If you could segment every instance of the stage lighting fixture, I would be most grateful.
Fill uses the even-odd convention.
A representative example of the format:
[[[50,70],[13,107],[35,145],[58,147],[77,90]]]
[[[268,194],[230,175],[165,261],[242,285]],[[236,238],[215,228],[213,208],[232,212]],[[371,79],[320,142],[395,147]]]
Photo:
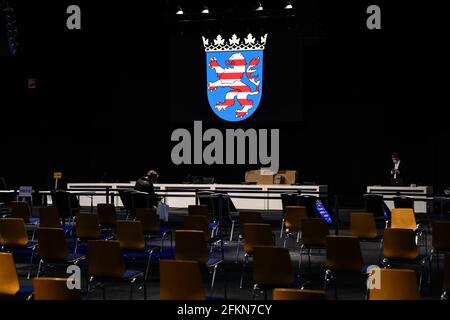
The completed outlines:
[[[286,5],[285,5],[284,9],[289,10],[293,9],[292,3],[290,1],[286,1]]]
[[[201,13],[204,14],[209,14],[210,13],[208,7],[204,5],[202,10]]]
[[[260,3],[259,1],[258,6],[255,10],[256,11],[263,11],[264,9],[261,1]]]
[[[178,7],[176,13],[176,15],[183,15],[184,13],[181,7]]]

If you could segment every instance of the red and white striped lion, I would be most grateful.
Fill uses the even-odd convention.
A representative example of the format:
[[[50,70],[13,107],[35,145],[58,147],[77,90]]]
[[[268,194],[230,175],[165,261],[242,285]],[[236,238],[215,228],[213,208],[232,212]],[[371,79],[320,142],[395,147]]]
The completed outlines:
[[[259,64],[259,58],[254,58],[249,61],[248,67],[243,54],[239,52],[231,55],[229,59],[225,61],[226,68],[221,67],[215,57],[211,58],[209,65],[212,69],[214,69],[219,79],[214,82],[210,82],[208,87],[211,91],[215,90],[219,87],[228,87],[232,89],[227,92],[224,101],[216,103],[215,108],[222,110],[235,104],[235,97],[242,108],[236,111],[236,117],[243,118],[253,106],[253,100],[248,99],[248,96],[259,94],[259,87],[260,81],[256,75],[251,74],[257,71],[253,68]],[[245,74],[250,82],[254,84],[256,88],[252,91],[250,87],[242,81],[244,74]]]

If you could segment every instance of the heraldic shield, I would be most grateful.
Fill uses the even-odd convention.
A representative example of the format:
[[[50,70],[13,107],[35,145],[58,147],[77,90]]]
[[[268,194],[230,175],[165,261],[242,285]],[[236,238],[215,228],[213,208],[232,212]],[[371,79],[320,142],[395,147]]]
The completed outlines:
[[[215,114],[224,120],[235,122],[244,120],[250,117],[256,110],[260,103],[262,95],[263,63],[263,51],[267,38],[267,34],[258,39],[249,34],[242,41],[235,34],[227,41],[219,35],[212,41],[203,37],[203,41],[206,53],[207,89],[209,105]]]

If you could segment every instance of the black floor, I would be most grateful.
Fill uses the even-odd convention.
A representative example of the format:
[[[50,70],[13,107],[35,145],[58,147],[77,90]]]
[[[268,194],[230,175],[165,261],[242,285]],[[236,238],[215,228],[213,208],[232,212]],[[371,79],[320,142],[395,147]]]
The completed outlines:
[[[251,272],[251,261],[244,274],[243,289],[238,288],[242,269],[242,249],[236,263],[237,231],[235,229],[234,240],[229,242],[229,234],[225,238],[224,247],[225,263],[218,271],[212,297],[225,298],[225,286],[227,299],[252,299],[253,282]],[[324,281],[324,271],[325,252],[313,252],[311,259],[311,267],[309,271],[307,254],[303,256],[303,263],[300,271],[299,266],[299,246],[294,239],[288,239],[287,246],[290,250],[294,270],[303,279],[309,283],[307,288],[318,289],[323,289]],[[356,300],[365,299],[365,278],[356,276],[339,277],[337,290],[338,299],[349,300]],[[441,274],[436,273],[436,266],[434,262],[431,286],[429,285],[426,276],[423,283],[422,294],[425,299],[439,299],[442,292],[442,265],[440,266]],[[365,265],[380,265],[379,256],[379,243],[362,242],[361,246]],[[125,283],[111,283],[106,285],[106,299],[129,299],[130,293],[130,286]],[[159,299],[159,273],[158,264],[156,259],[151,267],[147,288],[148,299]],[[280,230],[281,214],[277,212],[263,213],[264,221],[271,224],[276,237],[278,246],[283,246],[283,239],[279,238]],[[27,266],[28,257],[16,257],[21,284],[30,286],[32,281],[27,279],[28,265]],[[183,210],[171,210],[168,226],[175,229],[182,224],[183,216],[187,213]],[[348,211],[342,211],[339,234],[348,234]],[[81,263],[82,275],[82,286],[83,298],[87,298],[86,292],[87,284],[87,263]],[[127,267],[134,269],[145,270],[145,261],[127,261]],[[211,276],[208,270],[203,271],[205,287],[209,296]],[[143,299],[143,289],[136,283],[133,293],[133,299]],[[95,288],[89,295],[89,299],[102,299],[102,288]],[[163,247],[163,258],[173,257],[168,240]],[[56,267],[46,271],[48,276],[61,274],[65,269]],[[334,288],[328,287],[327,294],[330,299],[334,299]],[[73,250],[73,240],[69,239],[69,250]],[[215,251],[214,255],[221,256],[220,246]],[[37,261],[35,261],[32,275],[36,275]],[[160,241],[155,239],[150,242],[156,245],[161,245]],[[259,295],[256,299],[264,299],[264,295]],[[431,244],[431,237],[428,235],[428,243]],[[334,234],[335,230],[331,229],[329,233]],[[80,252],[86,249],[81,247]]]

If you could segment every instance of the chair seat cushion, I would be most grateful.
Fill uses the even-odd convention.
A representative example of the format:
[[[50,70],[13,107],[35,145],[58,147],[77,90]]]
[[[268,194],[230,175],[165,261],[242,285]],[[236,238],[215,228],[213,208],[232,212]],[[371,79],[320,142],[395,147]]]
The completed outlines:
[[[220,258],[216,258],[212,257],[214,258],[209,258],[206,264],[208,267],[212,267],[223,262],[224,261]]]
[[[126,270],[122,277],[125,280],[133,279],[134,278],[143,277],[144,275],[145,274],[141,271],[135,270]]]
[[[219,224],[219,222],[212,222],[208,224],[208,228],[210,229],[214,229],[218,228]]]
[[[67,262],[71,262],[70,263],[80,260],[84,260],[86,257],[86,255],[82,254],[68,254],[67,258]]]

